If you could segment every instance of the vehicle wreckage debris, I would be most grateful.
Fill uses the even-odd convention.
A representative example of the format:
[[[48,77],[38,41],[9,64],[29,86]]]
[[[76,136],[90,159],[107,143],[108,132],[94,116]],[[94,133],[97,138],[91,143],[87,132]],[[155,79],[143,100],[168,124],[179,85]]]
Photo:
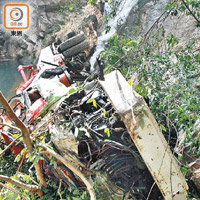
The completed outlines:
[[[120,117],[113,108],[102,88],[97,85],[97,81],[93,82],[94,87],[88,91],[86,90],[82,90],[71,95],[63,100],[62,101],[56,111],[57,115],[55,115],[54,126],[58,126],[53,130],[51,126],[52,141],[61,153],[67,150],[73,155],[77,154],[78,159],[82,162],[87,169],[91,171],[93,175],[100,173],[106,180],[103,184],[105,185],[104,192],[108,194],[122,197],[125,193],[129,193],[130,197],[133,197],[137,199],[144,199],[147,195],[153,183],[153,179],[144,164],[137,150],[133,144],[129,135],[123,123],[120,119]],[[63,117],[69,123],[65,130],[61,129],[60,121],[63,121]],[[159,191],[156,187],[153,194],[154,196],[159,198]],[[88,101],[89,99],[93,99],[97,105],[91,105]],[[60,141],[63,139],[64,143]],[[78,140],[78,145],[76,141],[76,140]]]
[[[165,199],[187,199],[187,191],[188,187],[185,180],[175,159],[167,143],[158,126],[156,121],[150,111],[143,98],[134,91],[133,92],[131,88],[119,71],[115,71],[105,76],[105,81],[100,81],[100,83],[109,97],[114,107],[117,111],[121,117],[130,135],[142,157],[146,165],[147,166]]]
[[[173,156],[153,116],[144,101],[128,84],[120,72],[116,71],[104,76],[103,71],[104,64],[101,60],[97,59],[97,63],[99,68],[99,74],[91,74],[86,66],[87,64],[85,57],[78,54],[89,46],[85,38],[83,33],[72,38],[61,44],[56,43],[42,50],[36,69],[31,65],[27,66],[20,66],[19,70],[25,83],[17,89],[17,95],[11,98],[9,102],[18,118],[27,125],[39,135],[46,133],[50,134],[50,140],[56,148],[59,153],[59,158],[56,162],[58,167],[54,169],[50,164],[50,160],[47,154],[44,153],[44,161],[39,162],[46,176],[53,176],[58,182],[61,178],[65,187],[82,188],[87,187],[90,192],[91,199],[95,199],[94,191],[89,182],[86,181],[90,179],[99,183],[100,191],[105,198],[117,197],[130,199],[164,199],[187,199],[187,185]],[[9,145],[14,139],[12,136],[16,131],[1,125],[0,130],[1,134],[5,136],[5,140]],[[3,107],[0,115],[8,124],[13,125],[13,123],[6,114]],[[17,145],[14,141],[12,145],[15,152],[17,148],[17,155],[23,149],[23,145]],[[25,68],[30,71],[30,75],[28,79],[24,72]],[[62,163],[63,159],[70,163],[71,169],[66,164]],[[152,187],[155,181],[158,186]],[[85,176],[84,182],[82,176]],[[76,84],[80,82],[84,84]]]

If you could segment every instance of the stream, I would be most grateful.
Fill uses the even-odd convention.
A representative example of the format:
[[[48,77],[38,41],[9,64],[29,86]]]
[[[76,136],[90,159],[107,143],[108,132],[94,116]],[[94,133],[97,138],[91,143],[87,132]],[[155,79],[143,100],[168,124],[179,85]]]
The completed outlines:
[[[8,60],[10,61],[6,61],[0,62],[0,89],[6,98],[9,98],[15,95],[15,90],[19,85],[21,81],[21,76],[17,69],[17,68],[19,64],[16,60]]]

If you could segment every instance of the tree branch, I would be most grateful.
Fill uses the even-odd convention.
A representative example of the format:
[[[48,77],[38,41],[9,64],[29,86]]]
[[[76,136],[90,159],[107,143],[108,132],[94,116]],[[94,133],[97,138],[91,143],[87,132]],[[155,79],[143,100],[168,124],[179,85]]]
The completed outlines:
[[[15,141],[17,141],[21,136],[22,135],[19,136],[12,141],[0,154],[0,157],[2,157],[5,153],[12,145],[13,143],[14,145]],[[20,130],[20,132],[21,132],[21,131]]]
[[[148,34],[151,32],[155,25],[159,22],[161,18],[165,15],[166,11],[164,11],[155,21],[152,25],[144,35],[143,43],[147,38]]]
[[[23,194],[20,192],[11,187],[8,186],[0,182],[0,186],[1,186],[15,193],[20,195],[22,198],[22,199],[27,200],[28,199],[29,200],[29,198],[25,198]]]
[[[0,126],[7,126],[12,129],[13,129],[18,132],[21,133],[21,130],[18,128],[7,123],[0,123]]]
[[[96,200],[96,197],[95,192],[91,184],[86,178],[82,172],[74,167],[72,164],[57,153],[46,146],[42,145],[38,145],[41,147],[45,149],[47,151],[39,152],[42,154],[49,154],[51,155],[61,162],[68,168],[76,175],[81,179],[86,186],[88,191],[90,195],[91,200]]]
[[[25,145],[29,152],[32,152],[33,150],[33,148],[29,134],[29,130],[28,129],[20,119],[19,119],[11,108],[7,101],[3,95],[1,91],[0,92],[0,101],[5,109],[9,116],[14,122],[17,127],[22,131],[22,135],[24,140]]]
[[[39,188],[38,186],[25,184],[19,181],[9,177],[2,175],[0,175],[0,180],[8,182],[12,184],[25,190],[29,190],[27,191],[38,194],[40,196],[42,196],[42,192]]]
[[[61,192],[60,194],[60,190],[62,185],[62,179],[60,179],[59,186],[57,192],[59,194],[60,198],[60,200],[64,200],[62,198]]]
[[[188,10],[194,18],[198,23],[199,25],[200,23],[200,21],[191,10],[184,0],[180,0],[182,1],[184,5]]]
[[[32,143],[30,137],[30,133],[28,128],[16,115],[12,109],[3,95],[1,91],[0,92],[0,101],[2,105],[8,114],[10,118],[14,121],[15,125],[21,130],[24,142],[27,149],[30,153],[34,150],[33,149]],[[46,182],[45,182],[43,174],[40,167],[39,163],[36,163],[34,166],[36,170],[37,180],[38,180],[40,185],[46,187],[47,187]]]

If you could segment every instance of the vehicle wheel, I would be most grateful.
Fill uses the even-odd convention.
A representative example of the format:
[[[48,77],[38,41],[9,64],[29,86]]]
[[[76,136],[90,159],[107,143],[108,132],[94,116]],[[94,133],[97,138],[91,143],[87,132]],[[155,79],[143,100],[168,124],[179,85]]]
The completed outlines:
[[[74,46],[63,52],[63,55],[67,58],[71,57],[78,54],[79,53],[85,49],[87,49],[89,47],[89,43],[86,41],[84,41],[80,43],[75,46]]]
[[[85,40],[85,38],[84,34],[80,34],[78,35],[77,35],[67,40],[58,47],[58,52],[61,53],[70,48],[80,43]]]

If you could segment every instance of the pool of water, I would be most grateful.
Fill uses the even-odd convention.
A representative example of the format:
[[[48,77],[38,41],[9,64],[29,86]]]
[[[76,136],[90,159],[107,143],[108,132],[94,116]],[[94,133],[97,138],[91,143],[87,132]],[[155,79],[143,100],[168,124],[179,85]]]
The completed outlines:
[[[6,98],[9,98],[15,95],[15,89],[17,88],[21,81],[21,76],[17,69],[17,68],[20,63],[14,60],[9,60],[11,61],[6,61],[0,62],[0,89]]]

